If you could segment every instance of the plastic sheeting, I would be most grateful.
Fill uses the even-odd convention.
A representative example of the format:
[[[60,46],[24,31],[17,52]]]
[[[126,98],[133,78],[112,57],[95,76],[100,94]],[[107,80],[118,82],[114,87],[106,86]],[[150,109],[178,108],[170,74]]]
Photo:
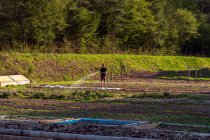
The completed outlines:
[[[140,124],[144,124],[147,122],[141,121],[143,122],[139,121],[128,121],[118,120],[106,119],[102,119],[86,118],[81,118],[79,119],[71,120],[61,121],[63,122],[58,122],[58,124],[74,124],[80,122],[84,122],[82,123],[89,122],[102,124],[111,125],[126,125],[131,124],[135,125]]]

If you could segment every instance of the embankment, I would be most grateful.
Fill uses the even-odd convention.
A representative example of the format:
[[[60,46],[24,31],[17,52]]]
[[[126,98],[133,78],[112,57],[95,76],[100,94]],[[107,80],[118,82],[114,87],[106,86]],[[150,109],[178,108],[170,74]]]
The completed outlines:
[[[172,70],[174,71],[183,70],[187,70],[188,66],[192,68],[196,67],[199,69],[206,68],[210,68],[210,58],[189,57],[173,56],[153,56],[131,55],[111,55],[107,54],[99,55],[94,55],[72,54],[41,54],[19,53],[0,53],[0,75],[18,74],[22,74],[28,77],[33,81],[60,81],[75,80],[80,78],[85,75],[95,72],[99,69],[102,63],[103,63],[107,66],[109,73],[111,72],[117,75],[120,74],[122,69],[125,73],[130,73],[133,71],[151,71],[156,72],[161,70],[164,71],[168,71]]]

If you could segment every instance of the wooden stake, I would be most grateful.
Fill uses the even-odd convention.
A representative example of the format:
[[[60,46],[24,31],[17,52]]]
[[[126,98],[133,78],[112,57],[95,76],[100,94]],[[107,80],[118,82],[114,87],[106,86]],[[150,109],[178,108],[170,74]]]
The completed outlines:
[[[121,68],[121,79],[123,82],[123,72]]]
[[[111,82],[113,79],[113,72],[111,70]]]
[[[197,71],[197,67],[195,67],[195,83],[197,80],[197,76],[198,78]]]
[[[190,83],[190,67],[188,65],[188,83]]]

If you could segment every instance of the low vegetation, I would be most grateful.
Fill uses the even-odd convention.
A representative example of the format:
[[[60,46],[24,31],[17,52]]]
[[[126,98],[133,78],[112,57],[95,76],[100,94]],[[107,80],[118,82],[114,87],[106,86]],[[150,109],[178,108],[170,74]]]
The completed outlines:
[[[108,74],[119,75],[123,72],[125,74],[129,74],[136,71],[151,71],[156,72],[173,70],[171,71],[187,70],[189,65],[192,70],[196,69],[209,68],[210,66],[210,58],[189,57],[173,56],[157,56],[123,55],[111,55],[107,54],[101,55],[64,54],[60,55],[56,54],[40,54],[18,53],[0,53],[0,75],[19,74],[23,74],[35,83],[37,82],[54,81],[65,81],[78,80],[87,75],[98,71],[102,63],[105,63],[108,69]]]
[[[70,91],[66,90],[66,91],[59,90],[55,91],[51,90],[50,91],[40,90],[36,91],[30,90],[22,91],[24,90],[17,90],[9,91],[11,90],[6,91],[0,91],[0,98],[5,99],[42,99],[46,99],[65,100],[69,100],[81,102],[90,102],[97,101],[104,98],[117,96],[113,93],[104,91],[85,91],[81,90],[77,91]]]
[[[1,92],[0,114],[5,115],[9,114],[12,115],[45,116],[62,117],[82,117],[105,118],[115,119],[132,120],[145,120],[153,122],[171,122],[187,124],[210,125],[209,114],[209,103],[204,101],[209,100],[209,95],[189,94],[177,94],[179,95],[169,93],[155,94],[137,93],[133,95],[129,93],[122,92],[86,91],[71,91],[73,92],[65,91],[61,92],[61,90],[39,90],[35,91],[31,91]],[[163,100],[161,99],[175,99],[173,100]]]
[[[206,95],[194,94],[187,93],[189,94],[174,94],[169,92],[159,93],[141,93],[129,94],[128,92],[122,91],[115,92],[113,91],[101,91],[81,90],[64,90],[54,89],[50,90],[46,89],[46,90],[42,89],[38,90],[33,90],[29,89],[25,90],[16,89],[16,90],[13,89],[12,91],[8,89],[0,91],[0,98],[5,99],[48,99],[63,100],[67,100],[81,102],[93,102],[97,101],[110,102],[128,102],[133,100],[131,99],[181,99],[186,98],[184,99],[201,100],[209,100],[210,96]]]

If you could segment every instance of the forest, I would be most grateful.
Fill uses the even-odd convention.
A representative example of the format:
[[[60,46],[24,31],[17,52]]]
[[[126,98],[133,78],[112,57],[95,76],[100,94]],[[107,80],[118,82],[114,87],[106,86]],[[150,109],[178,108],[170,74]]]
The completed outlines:
[[[53,53],[79,53],[102,54],[107,53],[116,54],[138,54],[161,55],[168,55],[205,56],[210,56],[210,0],[0,0],[0,51],[34,52]]]

